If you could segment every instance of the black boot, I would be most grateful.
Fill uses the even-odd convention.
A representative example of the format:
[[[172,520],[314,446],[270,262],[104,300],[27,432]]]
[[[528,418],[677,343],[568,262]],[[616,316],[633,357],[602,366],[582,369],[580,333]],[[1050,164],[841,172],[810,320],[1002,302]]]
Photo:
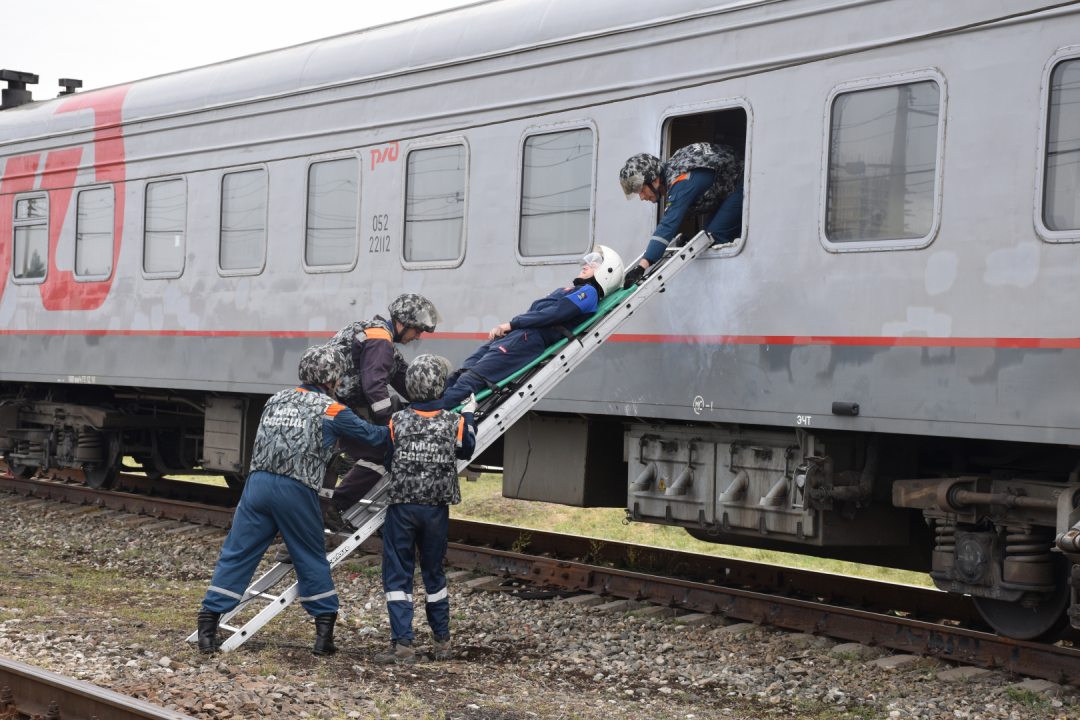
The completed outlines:
[[[331,655],[337,652],[337,648],[334,642],[334,628],[337,617],[337,612],[315,616],[314,619],[316,630],[316,636],[312,653],[318,656],[326,656]]]
[[[198,637],[199,653],[208,654],[215,652],[219,648],[220,644],[217,640],[217,631],[221,613],[213,612],[205,609],[201,609],[198,614]]]

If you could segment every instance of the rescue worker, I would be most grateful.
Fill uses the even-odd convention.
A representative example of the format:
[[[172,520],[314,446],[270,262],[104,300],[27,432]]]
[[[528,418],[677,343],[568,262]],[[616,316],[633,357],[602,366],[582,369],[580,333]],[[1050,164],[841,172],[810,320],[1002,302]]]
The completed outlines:
[[[600,300],[620,288],[623,278],[623,263],[620,256],[611,248],[600,245],[582,259],[582,270],[570,286],[558,288],[548,295],[533,302],[528,311],[490,330],[489,340],[465,360],[460,369],[451,375],[441,406],[449,410],[456,407],[467,397],[513,374],[541,355],[547,347],[559,341],[597,310]]]
[[[335,653],[334,630],[339,602],[324,549],[324,535],[317,495],[327,467],[334,455],[334,444],[343,437],[360,446],[387,448],[390,430],[366,423],[331,396],[346,364],[337,348],[316,345],[305,352],[298,367],[301,386],[279,392],[267,401],[257,432],[248,478],[198,616],[198,640],[200,653],[213,653],[219,645],[216,638],[220,616],[237,606],[272,539],[280,531],[295,567],[301,604],[314,619],[316,630],[313,655],[329,655]]]
[[[338,332],[328,344],[338,348],[345,357],[345,368],[335,394],[336,399],[361,417],[376,425],[386,426],[395,410],[400,409],[391,398],[389,388],[393,387],[406,401],[410,400],[406,383],[406,373],[408,366],[395,344],[405,345],[421,337],[424,332],[432,332],[441,319],[434,303],[415,293],[406,293],[395,299],[388,307],[390,321],[376,315],[372,320],[355,322]],[[324,497],[333,494],[331,499],[323,500],[324,520],[329,529],[336,531],[344,527],[343,513],[362,499],[384,475],[385,448],[364,444],[343,436],[337,448],[357,461],[332,493],[323,492]],[[324,485],[326,489],[335,488],[337,477],[335,472],[329,472]]]
[[[642,259],[626,273],[624,287],[628,288],[640,280],[647,268],[661,258],[665,250],[675,237],[685,216],[706,215],[703,230],[709,233],[717,244],[727,244],[739,237],[741,230],[743,195],[743,163],[730,147],[709,143],[693,143],[677,150],[665,164],[655,156],[647,153],[637,154],[628,159],[620,172],[620,184],[628,200],[637,195],[641,200],[656,203],[666,194],[663,217],[650,239]]]
[[[396,413],[389,424],[393,447],[387,512],[382,532],[383,550],[383,584],[391,626],[391,648],[374,656],[375,662],[382,664],[413,663],[420,659],[413,646],[413,594],[415,560],[418,554],[426,593],[426,616],[433,635],[435,660],[448,660],[451,656],[449,625],[449,598],[442,562],[447,549],[448,507],[461,501],[456,459],[471,459],[475,445],[474,398],[470,396],[460,414],[441,409],[440,399],[452,366],[448,360],[434,355],[421,355],[414,360],[407,372],[406,381],[413,405]]]

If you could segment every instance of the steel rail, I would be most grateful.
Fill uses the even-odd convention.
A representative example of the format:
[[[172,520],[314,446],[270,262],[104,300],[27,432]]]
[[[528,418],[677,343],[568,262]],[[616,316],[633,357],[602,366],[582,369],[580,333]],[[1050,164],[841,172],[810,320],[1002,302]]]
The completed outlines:
[[[191,716],[172,711],[89,683],[29,665],[4,657],[0,658],[0,717],[8,717],[14,711],[13,718],[30,717],[61,717],[66,720],[192,720]]]
[[[1080,683],[1080,649],[1021,641],[951,625],[915,619],[940,616],[953,621],[973,615],[963,608],[971,600],[934,590],[738,560],[607,541],[601,547],[596,540],[555,533],[453,519],[449,528],[448,563],[559,590],[604,594],[811,633],[1061,682]],[[205,522],[197,518],[231,518],[232,509],[87,488],[53,481],[0,478],[0,491],[152,514],[172,519]],[[625,561],[628,548],[640,557],[649,553],[665,559],[659,567],[682,577],[655,575],[582,562],[585,558],[600,563]],[[498,549],[528,540],[529,550],[553,556],[529,555]],[[372,537],[362,547],[378,553],[382,542]]]
[[[57,481],[0,477],[0,492],[84,505],[93,505],[104,508],[212,526],[226,529],[231,527],[233,512],[232,508],[150,496],[128,492],[97,490],[84,485],[75,485]]]
[[[657,576],[453,543],[448,545],[447,558],[451,565],[505,576],[520,581],[568,591],[583,591],[620,597],[705,613],[717,613],[727,618],[837,638],[945,660],[1047,679],[1055,682],[1080,684],[1080,650],[1017,640],[947,625],[817,602],[673,578]],[[373,539],[368,547],[382,543]]]

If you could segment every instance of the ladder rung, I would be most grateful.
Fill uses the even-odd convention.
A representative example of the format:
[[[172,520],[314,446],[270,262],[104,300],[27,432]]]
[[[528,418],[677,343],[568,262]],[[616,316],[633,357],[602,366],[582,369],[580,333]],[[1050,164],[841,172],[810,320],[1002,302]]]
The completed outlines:
[[[235,627],[223,624],[219,624],[219,628],[230,632],[235,633],[239,631],[239,629]]]

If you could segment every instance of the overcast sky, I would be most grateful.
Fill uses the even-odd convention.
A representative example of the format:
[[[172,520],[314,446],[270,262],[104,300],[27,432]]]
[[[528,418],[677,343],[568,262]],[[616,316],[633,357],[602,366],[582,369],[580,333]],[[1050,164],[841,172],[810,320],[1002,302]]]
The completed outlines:
[[[4,19],[0,48],[0,68],[39,74],[40,84],[30,87],[36,101],[56,97],[59,77],[83,79],[85,89],[99,88],[392,22],[475,2],[471,0],[310,0],[287,2],[280,0],[182,0],[166,2],[153,0],[35,0]]]

